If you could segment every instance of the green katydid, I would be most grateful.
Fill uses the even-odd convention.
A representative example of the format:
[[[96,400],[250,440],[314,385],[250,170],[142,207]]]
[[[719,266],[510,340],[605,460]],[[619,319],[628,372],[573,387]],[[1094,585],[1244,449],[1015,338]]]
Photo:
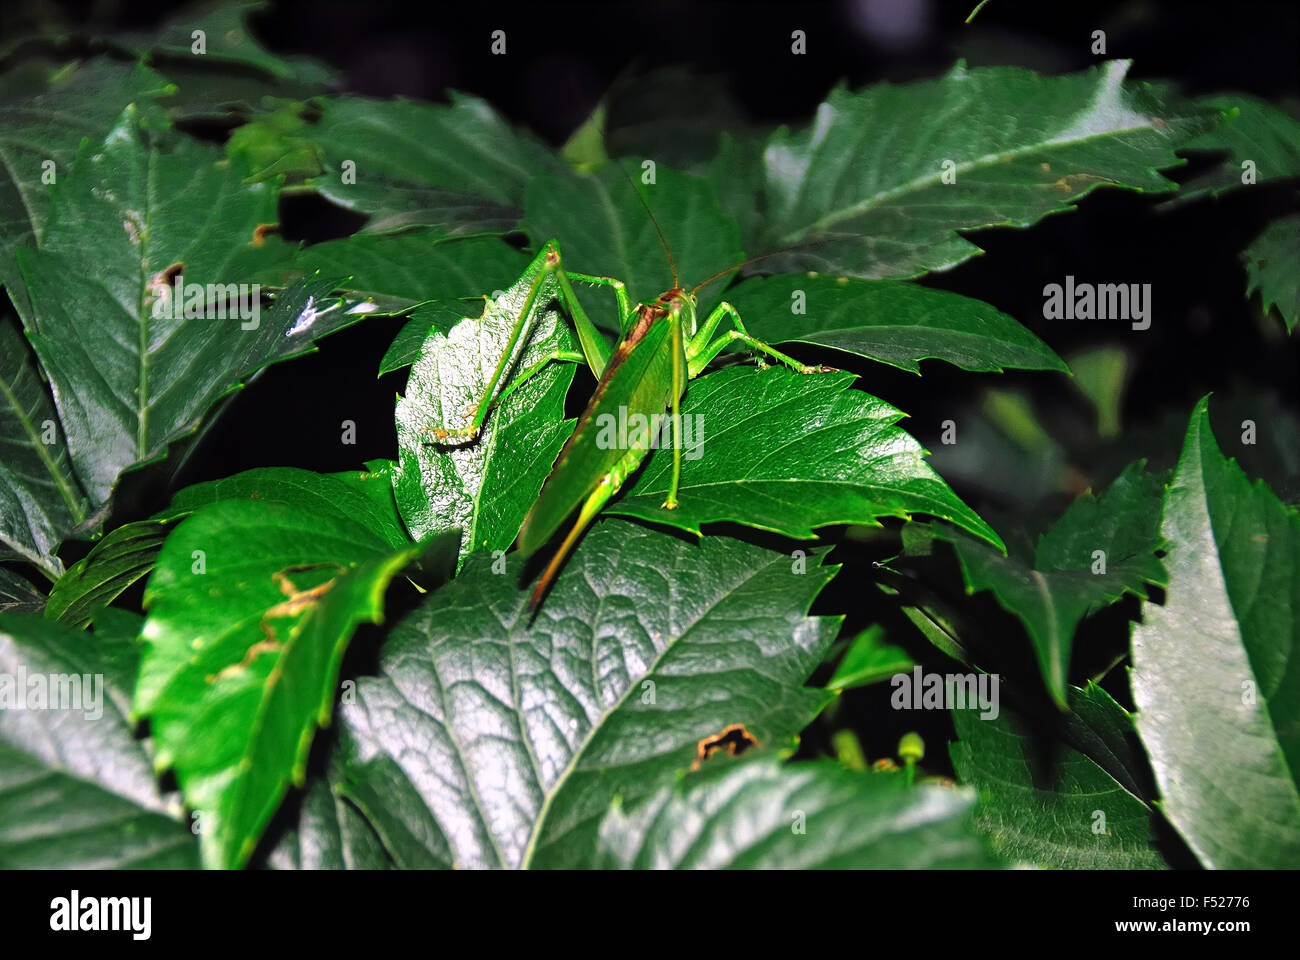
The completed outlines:
[[[599,382],[521,528],[518,541],[521,555],[527,558],[547,543],[576,509],[579,514],[538,580],[528,604],[534,611],[584,531],[648,456],[658,431],[634,433],[624,447],[601,442],[597,426],[606,414],[632,421],[638,414],[651,423],[668,407],[672,438],[673,462],[670,489],[662,509],[676,509],[682,458],[682,424],[679,406],[689,380],[696,378],[728,345],[739,342],[804,374],[832,371],[831,367],[807,366],[750,335],[734,307],[723,301],[698,324],[696,293],[708,284],[760,258],[750,259],[713,275],[690,290],[682,289],[674,262],[662,232],[647,205],[646,210],[660,237],[672,275],[672,287],[649,303],[633,305],[621,280],[566,271],[556,239],[548,240],[522,276],[530,285],[506,348],[487,383],[482,398],[465,413],[470,425],[460,428],[424,428],[439,442],[476,439],[490,411],[551,361],[586,362]],[[556,351],[519,372],[499,394],[497,390],[525,349],[539,312],[556,300],[572,319],[583,352]],[[582,307],[572,287],[574,282],[613,288],[619,309],[621,338],[612,352]],[[724,318],[732,322],[732,330],[717,332]]]

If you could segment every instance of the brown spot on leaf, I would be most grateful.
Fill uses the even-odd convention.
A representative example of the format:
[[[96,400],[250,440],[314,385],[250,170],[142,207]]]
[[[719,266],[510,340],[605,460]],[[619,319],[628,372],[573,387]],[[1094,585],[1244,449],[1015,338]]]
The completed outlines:
[[[717,734],[702,739],[698,742],[696,758],[690,769],[695,770],[717,750],[724,749],[730,756],[738,756],[749,748],[762,746],[758,740],[748,732],[743,724],[733,724],[727,726]]]
[[[265,237],[269,234],[278,233],[281,226],[277,223],[265,223],[257,225],[253,232],[252,245],[256,247],[260,247],[264,245]]]

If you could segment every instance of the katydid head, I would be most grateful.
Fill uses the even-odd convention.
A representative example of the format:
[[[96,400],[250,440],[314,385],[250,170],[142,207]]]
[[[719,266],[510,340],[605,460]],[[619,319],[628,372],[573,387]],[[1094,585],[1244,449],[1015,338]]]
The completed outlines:
[[[668,313],[679,316],[683,332],[688,338],[694,336],[697,328],[696,307],[696,297],[693,291],[689,291],[676,287],[661,294],[656,300],[654,306]]]

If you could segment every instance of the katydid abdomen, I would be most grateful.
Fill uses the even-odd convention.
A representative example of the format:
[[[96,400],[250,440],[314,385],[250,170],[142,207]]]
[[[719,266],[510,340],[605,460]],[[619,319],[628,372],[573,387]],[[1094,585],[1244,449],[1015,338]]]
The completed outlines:
[[[520,529],[519,551],[526,557],[545,545],[580,505],[577,519],[536,584],[529,606],[534,610],[584,530],[652,450],[658,431],[646,430],[626,435],[627,445],[606,442],[610,432],[598,429],[607,417],[634,424],[639,414],[646,423],[655,423],[669,405],[675,413],[685,386],[687,365],[681,328],[684,293],[676,290],[663,295],[654,305],[639,305],[635,322],[613,353],[574,432],[562,450],[537,500]]]

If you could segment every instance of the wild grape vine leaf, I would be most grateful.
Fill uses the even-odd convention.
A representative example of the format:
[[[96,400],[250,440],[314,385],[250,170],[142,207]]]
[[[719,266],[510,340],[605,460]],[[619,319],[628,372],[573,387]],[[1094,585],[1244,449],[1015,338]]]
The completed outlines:
[[[712,764],[634,804],[615,803],[601,822],[596,862],[572,866],[611,869],[985,869],[999,865],[971,827],[972,792],[924,784],[908,787],[900,776],[851,771],[830,760],[784,764],[771,754]]]
[[[1029,633],[1047,688],[1063,709],[1066,705],[1066,681],[1074,633],[1080,620],[1129,593],[1146,598],[1146,583],[1164,584],[1165,572],[1156,554],[1162,543],[1159,531],[1162,477],[1146,472],[1143,460],[1130,464],[1106,490],[1096,497],[1089,492],[1079,497],[1039,540],[1033,558],[1000,555],[984,545],[958,535],[951,536],[969,592],[991,589],[1002,607],[1021,619]]]
[[[1260,292],[1264,311],[1276,306],[1283,319],[1288,331],[1293,331],[1300,322],[1300,272],[1295,268],[1300,262],[1300,214],[1275,219],[1251,242],[1241,255],[1248,277],[1247,296]]]
[[[623,521],[604,520],[589,531],[530,626],[514,563],[501,575],[491,555],[471,554],[458,577],[393,627],[381,654],[378,677],[358,679],[355,702],[340,707],[346,795],[364,812],[399,865],[482,867],[546,866],[591,859],[600,820],[616,795],[631,802],[671,780],[696,759],[700,744],[730,729],[768,746],[782,746],[820,711],[830,694],[802,686],[832,641],[839,621],[807,616],[807,608],[836,570],[821,565],[821,553],[809,557],[803,573],[785,555],[722,537],[695,544]]]
[[[1236,462],[1225,458],[1211,434],[1206,397],[1193,410],[1179,463],[1165,495],[1162,532],[1171,545],[1165,561],[1169,574],[1165,605],[1144,604],[1143,623],[1132,633],[1132,682],[1139,731],[1153,767],[1161,795],[1160,808],[1207,868],[1294,867],[1300,857],[1300,512],[1281,503],[1262,481],[1251,483]]]
[[[357,625],[383,621],[383,596],[390,579],[429,549],[450,557],[458,538],[455,534],[395,548],[365,522],[346,513],[346,491],[339,506],[322,507],[316,490],[291,500],[232,499],[203,506],[169,533],[144,596],[148,617],[142,634],[147,644],[134,694],[133,715],[148,718],[158,747],[157,768],[173,768],[187,804],[200,813],[202,858],[208,867],[236,867],[245,863],[291,782],[301,785],[314,729],[330,721],[340,660]]]
[[[347,97],[321,99],[319,122],[299,134],[319,145],[327,171],[310,182],[326,198],[348,209],[372,216],[363,229],[367,232],[382,232],[413,226],[436,227],[446,235],[480,232],[506,233],[515,228],[521,214],[524,189],[531,179],[560,168],[560,160],[531,136],[511,128],[484,100],[452,91],[450,106],[433,105],[403,100],[384,101]]]
[[[512,331],[542,265],[539,257],[524,275],[498,298],[486,301],[481,316],[464,318],[446,334],[436,329],[429,334],[409,375],[405,396],[399,399],[395,410],[399,455],[392,479],[403,521],[414,537],[455,526],[463,531],[462,556],[473,550],[504,550],[509,547],[574,423],[564,418],[564,399],[574,373],[573,364],[552,362],[490,410],[479,437],[438,439],[434,430],[465,428],[500,360],[508,353]],[[577,349],[564,318],[555,309],[540,309],[530,338],[515,345],[507,371],[517,375],[556,352]],[[499,397],[510,377],[506,377],[494,397]]]
[[[1051,348],[1013,318],[980,301],[946,291],[895,281],[878,281],[811,275],[783,275],[749,279],[728,292],[727,300],[738,309],[752,335],[772,343],[800,341],[870,358],[919,375],[921,359],[938,358],[970,371],[1001,372],[1007,368],[1069,370]]]
[[[1153,847],[1152,810],[1142,798],[1143,759],[1135,741],[1131,716],[1100,688],[1091,683],[1085,688],[1069,687],[1070,713],[1054,720],[1020,714],[1003,703],[996,718],[984,719],[975,710],[951,710],[958,739],[948,747],[958,778],[980,791],[975,816],[978,827],[990,836],[996,849],[1007,858],[1048,868],[1079,869],[1153,869],[1165,867],[1165,861]]]
[[[171,441],[194,428],[208,408],[247,376],[271,362],[310,350],[313,340],[360,318],[365,306],[348,306],[326,295],[338,284],[315,276],[288,288],[264,314],[251,289],[234,286],[287,254],[282,242],[262,237],[258,227],[276,221],[276,189],[270,184],[247,184],[216,147],[171,134],[162,115],[131,106],[102,144],[83,143],[69,175],[58,183],[41,249],[21,248],[17,254],[34,310],[26,332],[50,381],[76,474],[95,505],[105,503],[121,471],[160,455]],[[210,301],[199,316],[184,316],[200,284]],[[186,304],[170,294],[178,271],[186,288]]]
[[[746,247],[760,252],[804,245],[760,264],[763,271],[809,269],[868,278],[905,277],[948,268],[981,252],[959,230],[998,225],[1029,226],[1047,215],[1066,210],[1096,186],[1111,185],[1158,193],[1175,190],[1176,185],[1155,171],[1183,163],[1173,151],[1213,122],[1208,112],[1149,84],[1125,82],[1129,61],[1111,61],[1075,75],[1046,77],[1015,67],[967,68],[962,62],[942,78],[898,86],[880,84],[855,93],[838,87],[820,107],[809,129],[794,134],[783,128],[771,136],[764,155],[766,173],[760,234]]]
[[[880,517],[907,517],[915,511],[944,518],[1001,549],[999,536],[928,467],[920,444],[895,425],[905,414],[876,397],[849,389],[856,377],[845,373],[797,374],[780,365],[762,369],[747,365],[725,368],[691,381],[682,408],[684,454],[677,510],[661,508],[669,488],[673,456],[670,443],[657,448],[626,494],[606,508],[608,512],[645,519],[700,534],[703,523],[731,521],[801,539],[813,538],[815,526],[847,523],[876,525]],[[618,424],[596,424],[609,432],[610,443],[619,441]]]
[[[0,867],[84,869],[138,868],[173,869],[198,865],[197,844],[177,805],[159,793],[144,741],[135,739],[128,713],[130,690],[139,654],[134,642],[141,618],[114,610],[126,627],[97,628],[94,636],[36,615],[0,614]],[[38,708],[32,678],[67,677],[56,690],[61,708]]]

